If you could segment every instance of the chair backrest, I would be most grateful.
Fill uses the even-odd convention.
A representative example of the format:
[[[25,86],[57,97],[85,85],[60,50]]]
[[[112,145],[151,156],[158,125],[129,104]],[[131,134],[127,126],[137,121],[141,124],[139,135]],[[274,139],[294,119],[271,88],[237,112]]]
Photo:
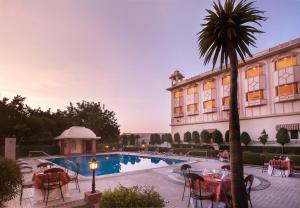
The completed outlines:
[[[80,163],[78,162],[76,162],[76,171],[75,172],[76,176],[78,176],[80,168]]]
[[[187,164],[183,164],[180,169],[182,170],[180,171],[186,171],[187,169],[191,169],[191,165]]]
[[[44,171],[44,175],[45,174],[51,173],[52,174],[64,172],[65,171],[61,168],[51,168],[49,169]]]
[[[225,165],[221,166],[221,169],[223,170],[227,169],[225,170],[230,170],[230,165]]]
[[[244,180],[244,181],[246,188],[247,193],[250,194],[252,186],[254,180],[254,176],[250,174],[251,175],[246,176]]]
[[[36,166],[39,168],[41,168],[51,167],[55,164],[48,162],[44,162],[39,164]]]
[[[201,182],[205,181],[203,180],[205,179],[201,176],[197,174],[193,173],[188,173],[186,176],[189,182],[190,190],[190,192],[196,194],[194,193],[199,193],[201,197]]]

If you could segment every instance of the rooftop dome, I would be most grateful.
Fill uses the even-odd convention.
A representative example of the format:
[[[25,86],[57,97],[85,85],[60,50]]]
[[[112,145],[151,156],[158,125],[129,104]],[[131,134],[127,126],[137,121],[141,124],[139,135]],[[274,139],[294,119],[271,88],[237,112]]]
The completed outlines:
[[[100,139],[100,137],[97,137],[95,133],[91,130],[87,128],[80,126],[73,126],[69,128],[62,132],[62,134],[55,138],[58,139]]]

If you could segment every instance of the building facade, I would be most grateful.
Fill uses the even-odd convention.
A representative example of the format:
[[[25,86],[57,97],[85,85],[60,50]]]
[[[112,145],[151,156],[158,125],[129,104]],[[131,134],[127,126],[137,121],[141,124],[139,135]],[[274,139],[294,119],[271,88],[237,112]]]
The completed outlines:
[[[281,127],[288,129],[291,137],[291,142],[300,140],[300,38],[282,44],[256,54],[251,58],[246,59],[245,63],[239,61],[238,92],[238,98],[241,132],[245,131],[249,133],[253,141],[257,141],[263,128],[269,136],[269,141],[275,141],[277,129]],[[173,135],[178,132],[182,140],[185,132],[190,131],[196,131],[200,132],[205,129],[211,131],[217,129],[221,131],[224,136],[229,127],[230,77],[230,69],[222,69],[218,68],[187,79],[177,70],[171,76],[171,87],[167,89],[171,92],[171,131]]]

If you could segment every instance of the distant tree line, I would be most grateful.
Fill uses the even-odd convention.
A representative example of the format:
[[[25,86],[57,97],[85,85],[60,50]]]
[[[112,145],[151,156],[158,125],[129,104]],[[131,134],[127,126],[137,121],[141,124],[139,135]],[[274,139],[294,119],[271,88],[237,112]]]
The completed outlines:
[[[5,137],[12,136],[16,136],[17,140],[17,144],[25,145],[38,144],[52,144],[53,138],[57,136],[66,129],[72,126],[83,126],[91,129],[96,135],[101,137],[103,142],[110,143],[118,142],[120,130],[114,112],[107,109],[99,102],[90,102],[84,101],[76,103],[77,104],[70,103],[66,110],[57,110],[56,112],[52,112],[50,108],[44,111],[40,108],[34,109],[24,103],[26,98],[18,95],[11,100],[5,97],[0,102],[0,139],[2,144]]]

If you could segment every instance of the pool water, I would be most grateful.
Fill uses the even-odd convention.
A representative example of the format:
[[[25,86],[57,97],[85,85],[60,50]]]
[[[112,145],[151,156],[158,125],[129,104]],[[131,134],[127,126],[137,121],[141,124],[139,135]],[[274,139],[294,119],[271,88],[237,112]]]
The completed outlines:
[[[178,163],[185,162],[184,160],[180,160],[165,158],[151,157],[131,155],[113,154],[107,155],[97,155],[96,159],[99,163],[98,167],[95,174],[98,176],[103,175],[119,173],[123,173],[138,170],[150,169],[152,168],[163,167],[174,164]],[[47,160],[70,170],[75,171],[76,169],[75,163],[80,162],[80,170],[79,174],[86,176],[90,176],[93,174],[89,168],[88,163],[95,157],[91,156],[75,156],[73,157],[55,158],[47,159]]]

